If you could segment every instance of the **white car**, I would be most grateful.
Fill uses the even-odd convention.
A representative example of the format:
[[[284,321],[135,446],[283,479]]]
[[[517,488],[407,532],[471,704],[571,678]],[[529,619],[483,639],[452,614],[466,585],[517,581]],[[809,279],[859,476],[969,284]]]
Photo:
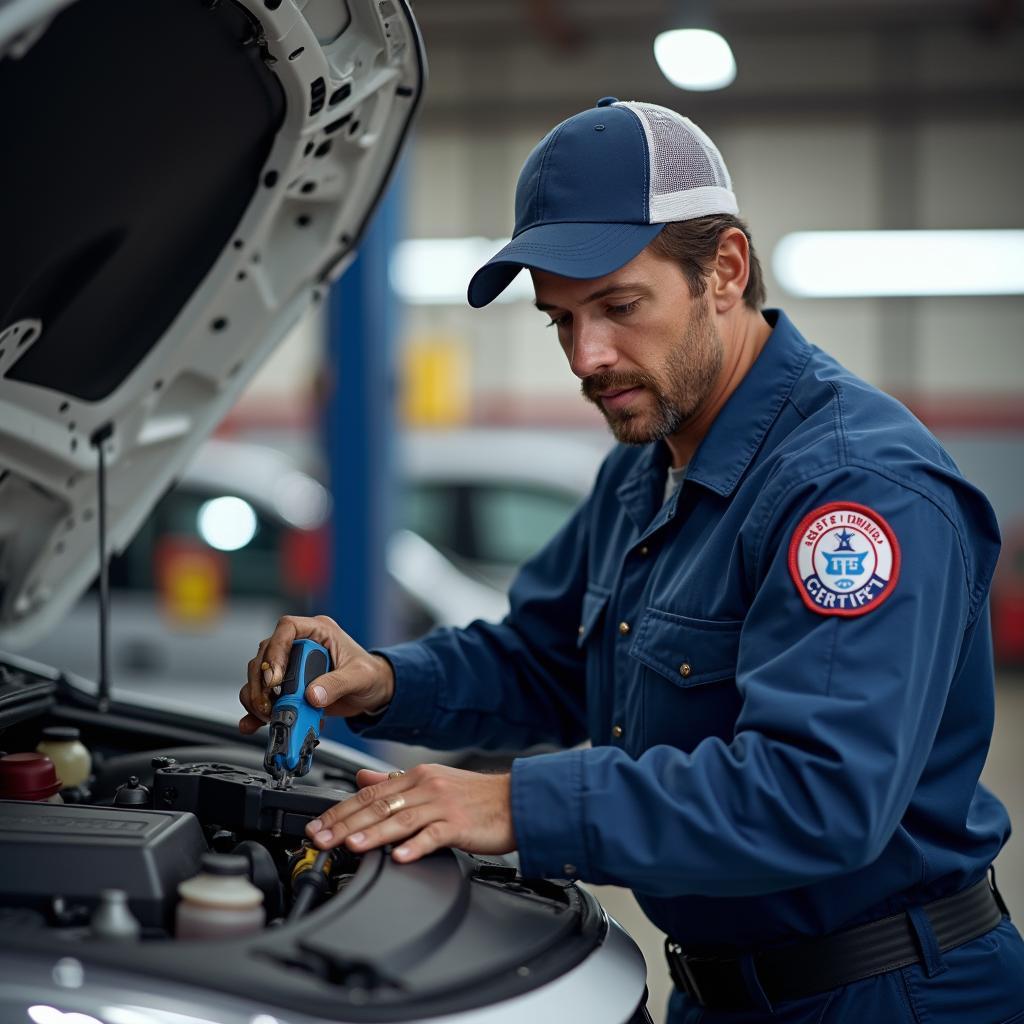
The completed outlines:
[[[504,594],[516,570],[552,536],[591,490],[599,467],[610,446],[610,438],[602,432],[567,432],[518,428],[477,428],[412,432],[404,436],[400,447],[402,469],[407,488],[402,507],[403,524],[449,557],[456,564]]]
[[[39,644],[47,662],[74,606],[112,551],[125,551],[260,364],[348,263],[406,137],[425,79],[421,41],[406,0],[8,0],[0,4],[0,109],[3,122],[3,272],[0,276],[0,651]],[[327,740],[318,748],[312,770],[289,788],[276,788],[264,767],[265,739],[238,735],[237,715],[180,703],[188,678],[172,679],[176,702],[159,693],[124,696],[102,668],[97,685],[5,652],[0,662],[0,1019],[41,1024],[245,1024],[408,1021],[488,1024],[580,1020],[618,1024],[647,1021],[644,958],[591,894],[568,881],[523,878],[513,859],[481,859],[450,848],[403,866],[381,851],[319,857],[302,848],[305,825],[355,789],[356,768],[381,763]],[[224,561],[253,528],[253,509],[222,465],[198,507],[186,508],[186,525],[216,543],[173,542],[158,560],[166,597],[183,617],[215,598]],[[210,885],[244,899],[245,934],[200,940],[178,937],[179,886],[201,876],[183,898],[211,926],[233,912],[219,900],[199,900]],[[291,476],[283,494],[263,500],[280,523],[308,534],[306,509],[323,501],[314,483]],[[102,572],[98,620],[105,654],[111,611]],[[116,609],[120,625],[134,610]]]

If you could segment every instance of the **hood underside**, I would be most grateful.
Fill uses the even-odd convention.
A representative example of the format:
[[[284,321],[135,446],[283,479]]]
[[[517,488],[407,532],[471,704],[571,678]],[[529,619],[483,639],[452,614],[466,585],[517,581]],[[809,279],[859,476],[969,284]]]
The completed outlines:
[[[0,208],[5,254],[0,282],[0,646],[23,647],[51,629],[98,571],[98,445],[106,461],[108,546],[121,550],[269,353],[344,269],[391,172],[422,89],[425,66],[416,26],[403,0],[11,0],[0,9],[0,134],[5,146]]]

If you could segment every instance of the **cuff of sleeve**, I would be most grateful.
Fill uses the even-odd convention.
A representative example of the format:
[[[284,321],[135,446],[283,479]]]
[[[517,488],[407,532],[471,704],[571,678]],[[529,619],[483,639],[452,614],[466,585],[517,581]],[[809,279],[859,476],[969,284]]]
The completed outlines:
[[[396,739],[419,736],[427,730],[435,712],[441,675],[440,665],[435,655],[421,643],[412,642],[370,651],[387,659],[393,668],[395,686],[391,701],[383,710],[374,715],[361,715],[348,719],[347,723],[355,733],[371,738]]]
[[[522,874],[527,877],[586,878],[590,873],[588,855],[585,847],[582,806],[583,800],[583,750],[572,750],[514,760],[511,772],[511,809]]]

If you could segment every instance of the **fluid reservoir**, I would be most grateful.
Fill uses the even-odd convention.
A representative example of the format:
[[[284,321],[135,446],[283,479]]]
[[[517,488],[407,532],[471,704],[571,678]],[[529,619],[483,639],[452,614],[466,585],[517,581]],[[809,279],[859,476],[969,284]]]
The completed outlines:
[[[202,857],[200,874],[179,884],[178,893],[181,898],[176,911],[176,936],[180,939],[211,939],[232,937],[258,931],[263,928],[265,919],[262,891],[248,880],[248,861],[244,856],[210,853]]]
[[[53,762],[64,787],[69,788],[81,785],[87,781],[91,772],[91,756],[89,751],[81,741],[78,727],[54,726],[46,728],[42,731],[42,739],[36,748],[37,752],[47,755]]]
[[[0,759],[0,799],[10,799],[64,803],[58,792],[63,786],[52,760],[46,755],[35,752],[5,754]]]

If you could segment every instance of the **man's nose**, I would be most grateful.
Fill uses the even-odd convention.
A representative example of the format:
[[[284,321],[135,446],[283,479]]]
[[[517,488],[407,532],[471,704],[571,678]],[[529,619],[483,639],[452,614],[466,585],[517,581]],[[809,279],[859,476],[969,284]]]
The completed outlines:
[[[611,369],[617,361],[617,355],[611,340],[599,325],[583,323],[581,317],[574,321],[570,365],[574,374],[581,379],[601,371]]]

